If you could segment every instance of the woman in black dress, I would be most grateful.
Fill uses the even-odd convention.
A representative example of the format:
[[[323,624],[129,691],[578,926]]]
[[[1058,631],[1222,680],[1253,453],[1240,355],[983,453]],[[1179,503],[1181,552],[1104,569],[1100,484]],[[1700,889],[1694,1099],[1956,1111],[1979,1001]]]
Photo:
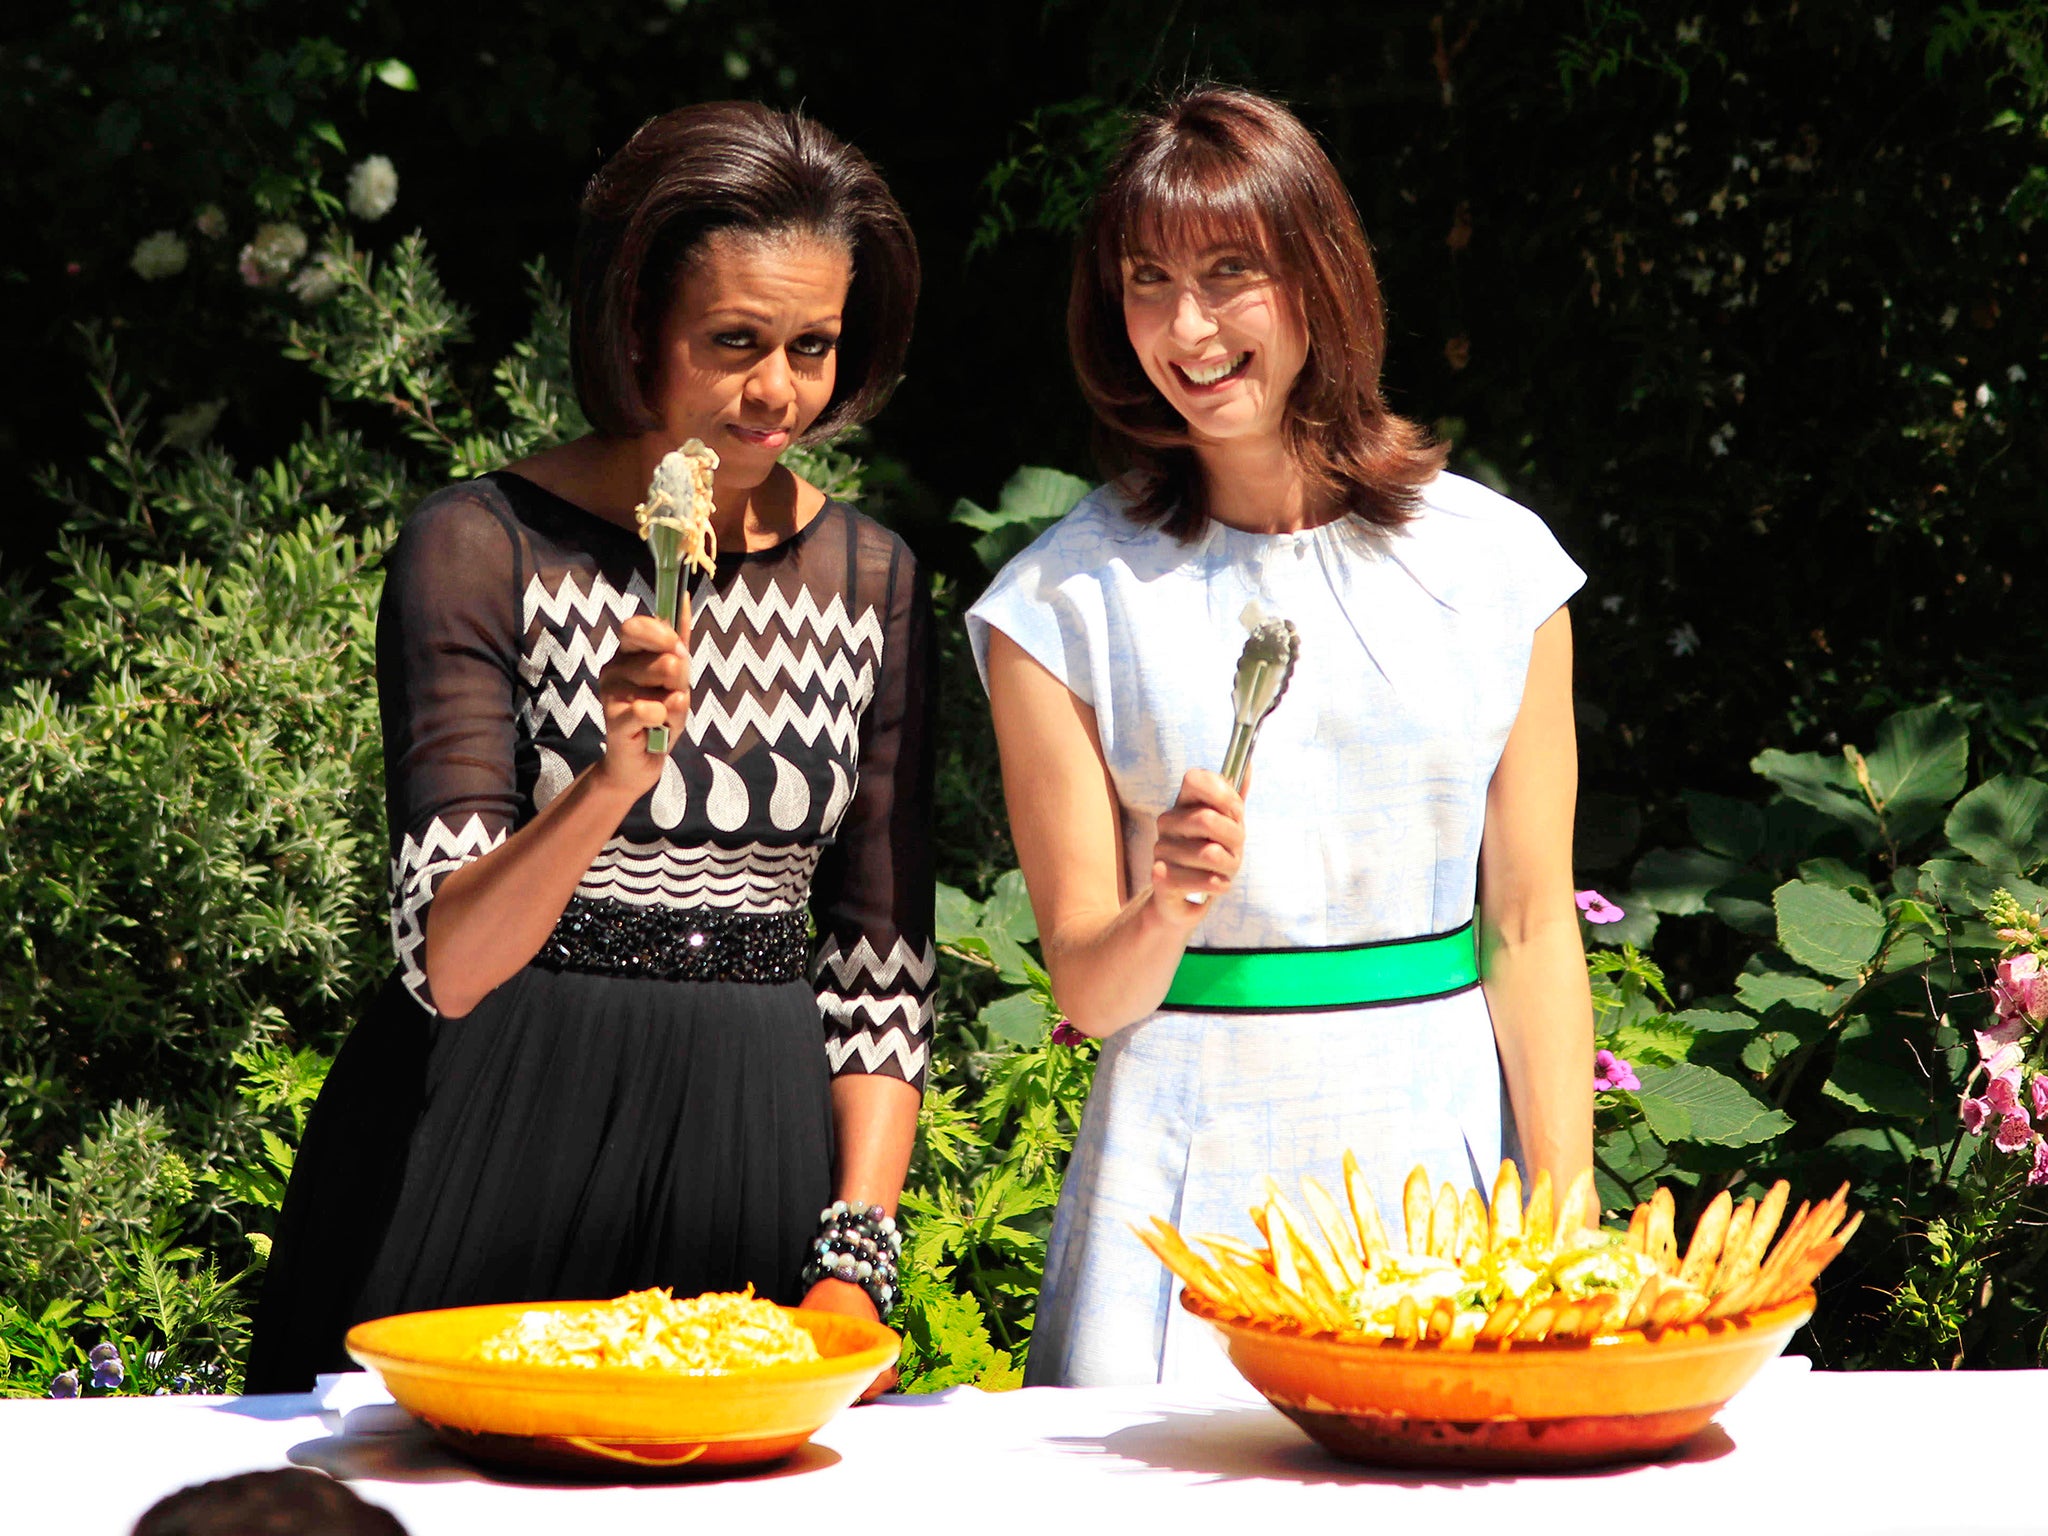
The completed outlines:
[[[576,385],[594,434],[433,496],[410,519],[389,560],[377,640],[391,842],[390,915],[399,965],[338,1056],[300,1148],[256,1319],[248,1389],[303,1390],[317,1371],[343,1369],[346,1326],[395,1311],[493,1301],[606,1297],[656,1284],[687,1294],[746,1286],[779,1301],[873,1316],[892,1300],[881,1278],[802,1280],[828,1201],[894,1208],[910,1155],[933,1015],[929,607],[917,566],[900,540],[778,463],[786,446],[866,420],[884,400],[905,355],[919,275],[902,212],[866,159],[812,122],[749,103],[686,108],[649,122],[597,175],[585,196],[572,292]],[[695,580],[686,635],[652,617],[652,562],[633,520],[655,464],[691,436],[716,449],[717,573]],[[646,732],[668,727],[673,750],[649,753]]]

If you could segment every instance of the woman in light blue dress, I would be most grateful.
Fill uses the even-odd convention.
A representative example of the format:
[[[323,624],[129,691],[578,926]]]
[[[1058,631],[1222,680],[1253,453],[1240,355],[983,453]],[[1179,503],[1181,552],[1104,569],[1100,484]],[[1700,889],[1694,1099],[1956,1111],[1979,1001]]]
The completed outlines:
[[[1004,568],[968,618],[996,721],[1012,824],[1062,1011],[1105,1044],[1053,1231],[1027,1378],[1037,1384],[1108,1385],[1228,1379],[1221,1352],[1174,1303],[1175,1283],[1128,1229],[1158,1214],[1187,1231],[1246,1235],[1269,1173],[1291,1190],[1304,1173],[1334,1183],[1344,1151],[1355,1151],[1391,1224],[1409,1168],[1422,1163],[1434,1182],[1486,1186],[1504,1153],[1563,1186],[1591,1160],[1591,1011],[1569,867],[1575,785],[1567,599],[1584,580],[1537,516],[1442,467],[1442,453],[1386,408],[1378,385],[1385,330],[1367,245],[1347,192],[1310,134],[1285,110],[1253,94],[1205,86],[1139,123],[1104,185],[1077,258],[1068,329],[1079,375],[1107,444],[1129,467]],[[1286,618],[1299,632],[1299,664],[1263,729],[1243,795],[1217,774],[1233,724],[1231,685],[1248,615]]]

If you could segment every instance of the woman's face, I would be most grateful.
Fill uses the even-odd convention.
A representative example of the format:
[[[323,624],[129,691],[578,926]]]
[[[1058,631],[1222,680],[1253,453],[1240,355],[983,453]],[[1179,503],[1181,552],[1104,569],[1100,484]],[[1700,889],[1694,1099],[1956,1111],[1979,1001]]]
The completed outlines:
[[[718,482],[748,488],[765,480],[781,453],[815,421],[831,398],[836,380],[836,351],[851,274],[850,256],[842,246],[814,236],[741,236],[721,232],[706,239],[681,274],[677,294],[662,324],[652,402],[670,439],[699,438],[719,454]]]
[[[1306,360],[1307,340],[1289,297],[1255,252],[1230,243],[1176,256],[1136,253],[1123,264],[1123,306],[1128,338],[1146,374],[1198,441],[1224,442],[1280,433],[1290,391]]]

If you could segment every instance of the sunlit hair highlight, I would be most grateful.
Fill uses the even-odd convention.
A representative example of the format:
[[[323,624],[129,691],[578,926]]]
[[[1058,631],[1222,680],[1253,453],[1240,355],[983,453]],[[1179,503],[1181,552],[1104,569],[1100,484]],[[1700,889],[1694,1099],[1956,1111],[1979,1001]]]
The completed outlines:
[[[1314,493],[1374,525],[1394,527],[1413,514],[1420,486],[1440,471],[1446,453],[1420,427],[1388,410],[1380,384],[1385,351],[1385,314],[1368,242],[1354,204],[1326,154],[1299,120],[1279,104],[1246,90],[1207,84],[1181,93],[1137,120],[1096,196],[1076,250],[1067,321],[1071,355],[1110,471],[1132,471],[1133,516],[1185,539],[1199,534],[1207,515],[1205,487],[1184,421],[1149,380],[1129,341],[1123,309],[1123,264],[1133,256],[1173,257],[1231,245],[1256,256],[1280,285],[1307,337],[1307,357],[1289,396],[1283,425],[1288,451]]]

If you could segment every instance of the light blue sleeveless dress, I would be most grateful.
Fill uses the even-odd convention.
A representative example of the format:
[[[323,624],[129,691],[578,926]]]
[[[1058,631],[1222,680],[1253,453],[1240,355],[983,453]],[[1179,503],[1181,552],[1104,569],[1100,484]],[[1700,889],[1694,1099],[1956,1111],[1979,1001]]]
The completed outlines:
[[[1213,524],[1191,544],[1130,521],[1114,485],[1100,488],[1007,565],[967,616],[985,682],[989,631],[1000,629],[1093,709],[1123,818],[1126,866],[1134,885],[1148,878],[1157,816],[1173,804],[1186,769],[1220,765],[1232,724],[1230,690],[1248,602],[1297,625],[1301,661],[1258,741],[1248,797],[1242,872],[1190,938],[1190,947],[1279,948],[1340,946],[1445,933],[1472,919],[1486,792],[1522,697],[1534,632],[1585,580],[1536,515],[1473,481],[1443,473],[1423,488],[1419,516],[1390,534],[1350,518],[1297,534],[1256,535]],[[1488,1186],[1512,1132],[1485,995],[1477,988],[1433,1001],[1337,1011],[1221,1014],[1159,1011],[1106,1040],[1055,1220],[1026,1376],[1031,1385],[1219,1384],[1237,1379],[1204,1327],[1177,1307],[1177,1284],[1132,1234],[1129,1225],[1162,1215],[1185,1231],[1255,1235],[1247,1216],[1270,1172],[1292,1193],[1305,1173],[1336,1189],[1344,1150],[1356,1151],[1388,1222],[1399,1223],[1402,1180],[1419,1161],[1435,1181]]]

